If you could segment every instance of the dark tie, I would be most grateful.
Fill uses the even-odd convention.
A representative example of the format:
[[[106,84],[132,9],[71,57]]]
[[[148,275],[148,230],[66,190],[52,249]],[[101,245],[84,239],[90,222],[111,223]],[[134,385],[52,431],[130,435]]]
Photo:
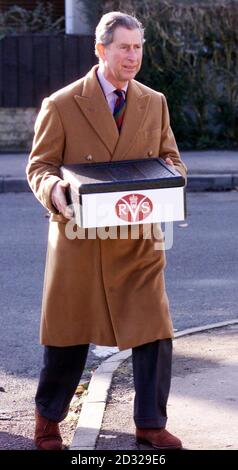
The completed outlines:
[[[119,89],[117,89],[113,92],[117,95],[117,99],[115,104],[114,111],[113,115],[117,125],[118,129],[119,133],[120,132],[124,116],[126,105],[123,92]]]

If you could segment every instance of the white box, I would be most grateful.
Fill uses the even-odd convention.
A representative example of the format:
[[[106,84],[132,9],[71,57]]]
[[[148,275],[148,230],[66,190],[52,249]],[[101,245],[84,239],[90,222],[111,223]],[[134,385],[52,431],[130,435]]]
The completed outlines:
[[[113,226],[176,221],[185,219],[185,203],[184,178],[175,170],[160,159],[140,159],[136,160],[108,162],[109,163],[93,163],[62,166],[61,171],[62,177],[70,183],[69,201],[73,206],[76,222],[80,227],[87,228]]]

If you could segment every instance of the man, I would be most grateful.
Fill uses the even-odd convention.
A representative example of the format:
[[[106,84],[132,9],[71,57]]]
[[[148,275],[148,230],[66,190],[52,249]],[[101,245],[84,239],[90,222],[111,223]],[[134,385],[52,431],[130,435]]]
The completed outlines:
[[[44,101],[35,126],[35,137],[27,168],[28,180],[35,195],[51,213],[43,299],[41,329],[41,343],[45,345],[44,362],[36,395],[36,419],[35,442],[39,449],[63,449],[58,423],[66,417],[69,406],[85,365],[89,344],[116,346],[121,349],[132,348],[133,367],[135,388],[134,416],[137,442],[146,442],[157,448],[181,448],[181,441],[165,429],[167,419],[166,408],[171,378],[172,330],[163,272],[165,264],[164,252],[154,250],[154,238],[124,239],[68,239],[65,232],[66,224],[72,213],[66,202],[65,191],[67,184],[60,178],[59,167],[63,164],[100,162],[151,157],[159,155],[185,175],[186,169],[181,161],[170,125],[166,101],[163,95],[137,82],[134,78],[141,66],[143,42],[143,29],[136,18],[117,12],[111,12],[102,17],[96,29],[96,54],[99,58],[99,65],[92,68],[86,76],[55,93]]]

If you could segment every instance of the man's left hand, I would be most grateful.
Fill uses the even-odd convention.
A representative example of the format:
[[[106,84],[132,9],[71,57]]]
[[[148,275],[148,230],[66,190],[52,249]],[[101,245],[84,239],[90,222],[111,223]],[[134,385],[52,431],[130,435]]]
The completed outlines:
[[[172,159],[169,157],[168,156],[165,160],[165,163],[174,167],[174,165]]]

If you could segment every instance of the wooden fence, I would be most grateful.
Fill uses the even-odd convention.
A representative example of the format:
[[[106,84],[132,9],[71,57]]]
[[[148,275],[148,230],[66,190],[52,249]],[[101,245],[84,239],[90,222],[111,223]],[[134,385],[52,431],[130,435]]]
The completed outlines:
[[[32,35],[6,36],[0,40],[0,107],[39,107],[43,98],[51,93],[84,75],[92,66],[97,61],[94,52],[94,38],[91,36],[34,34]]]

